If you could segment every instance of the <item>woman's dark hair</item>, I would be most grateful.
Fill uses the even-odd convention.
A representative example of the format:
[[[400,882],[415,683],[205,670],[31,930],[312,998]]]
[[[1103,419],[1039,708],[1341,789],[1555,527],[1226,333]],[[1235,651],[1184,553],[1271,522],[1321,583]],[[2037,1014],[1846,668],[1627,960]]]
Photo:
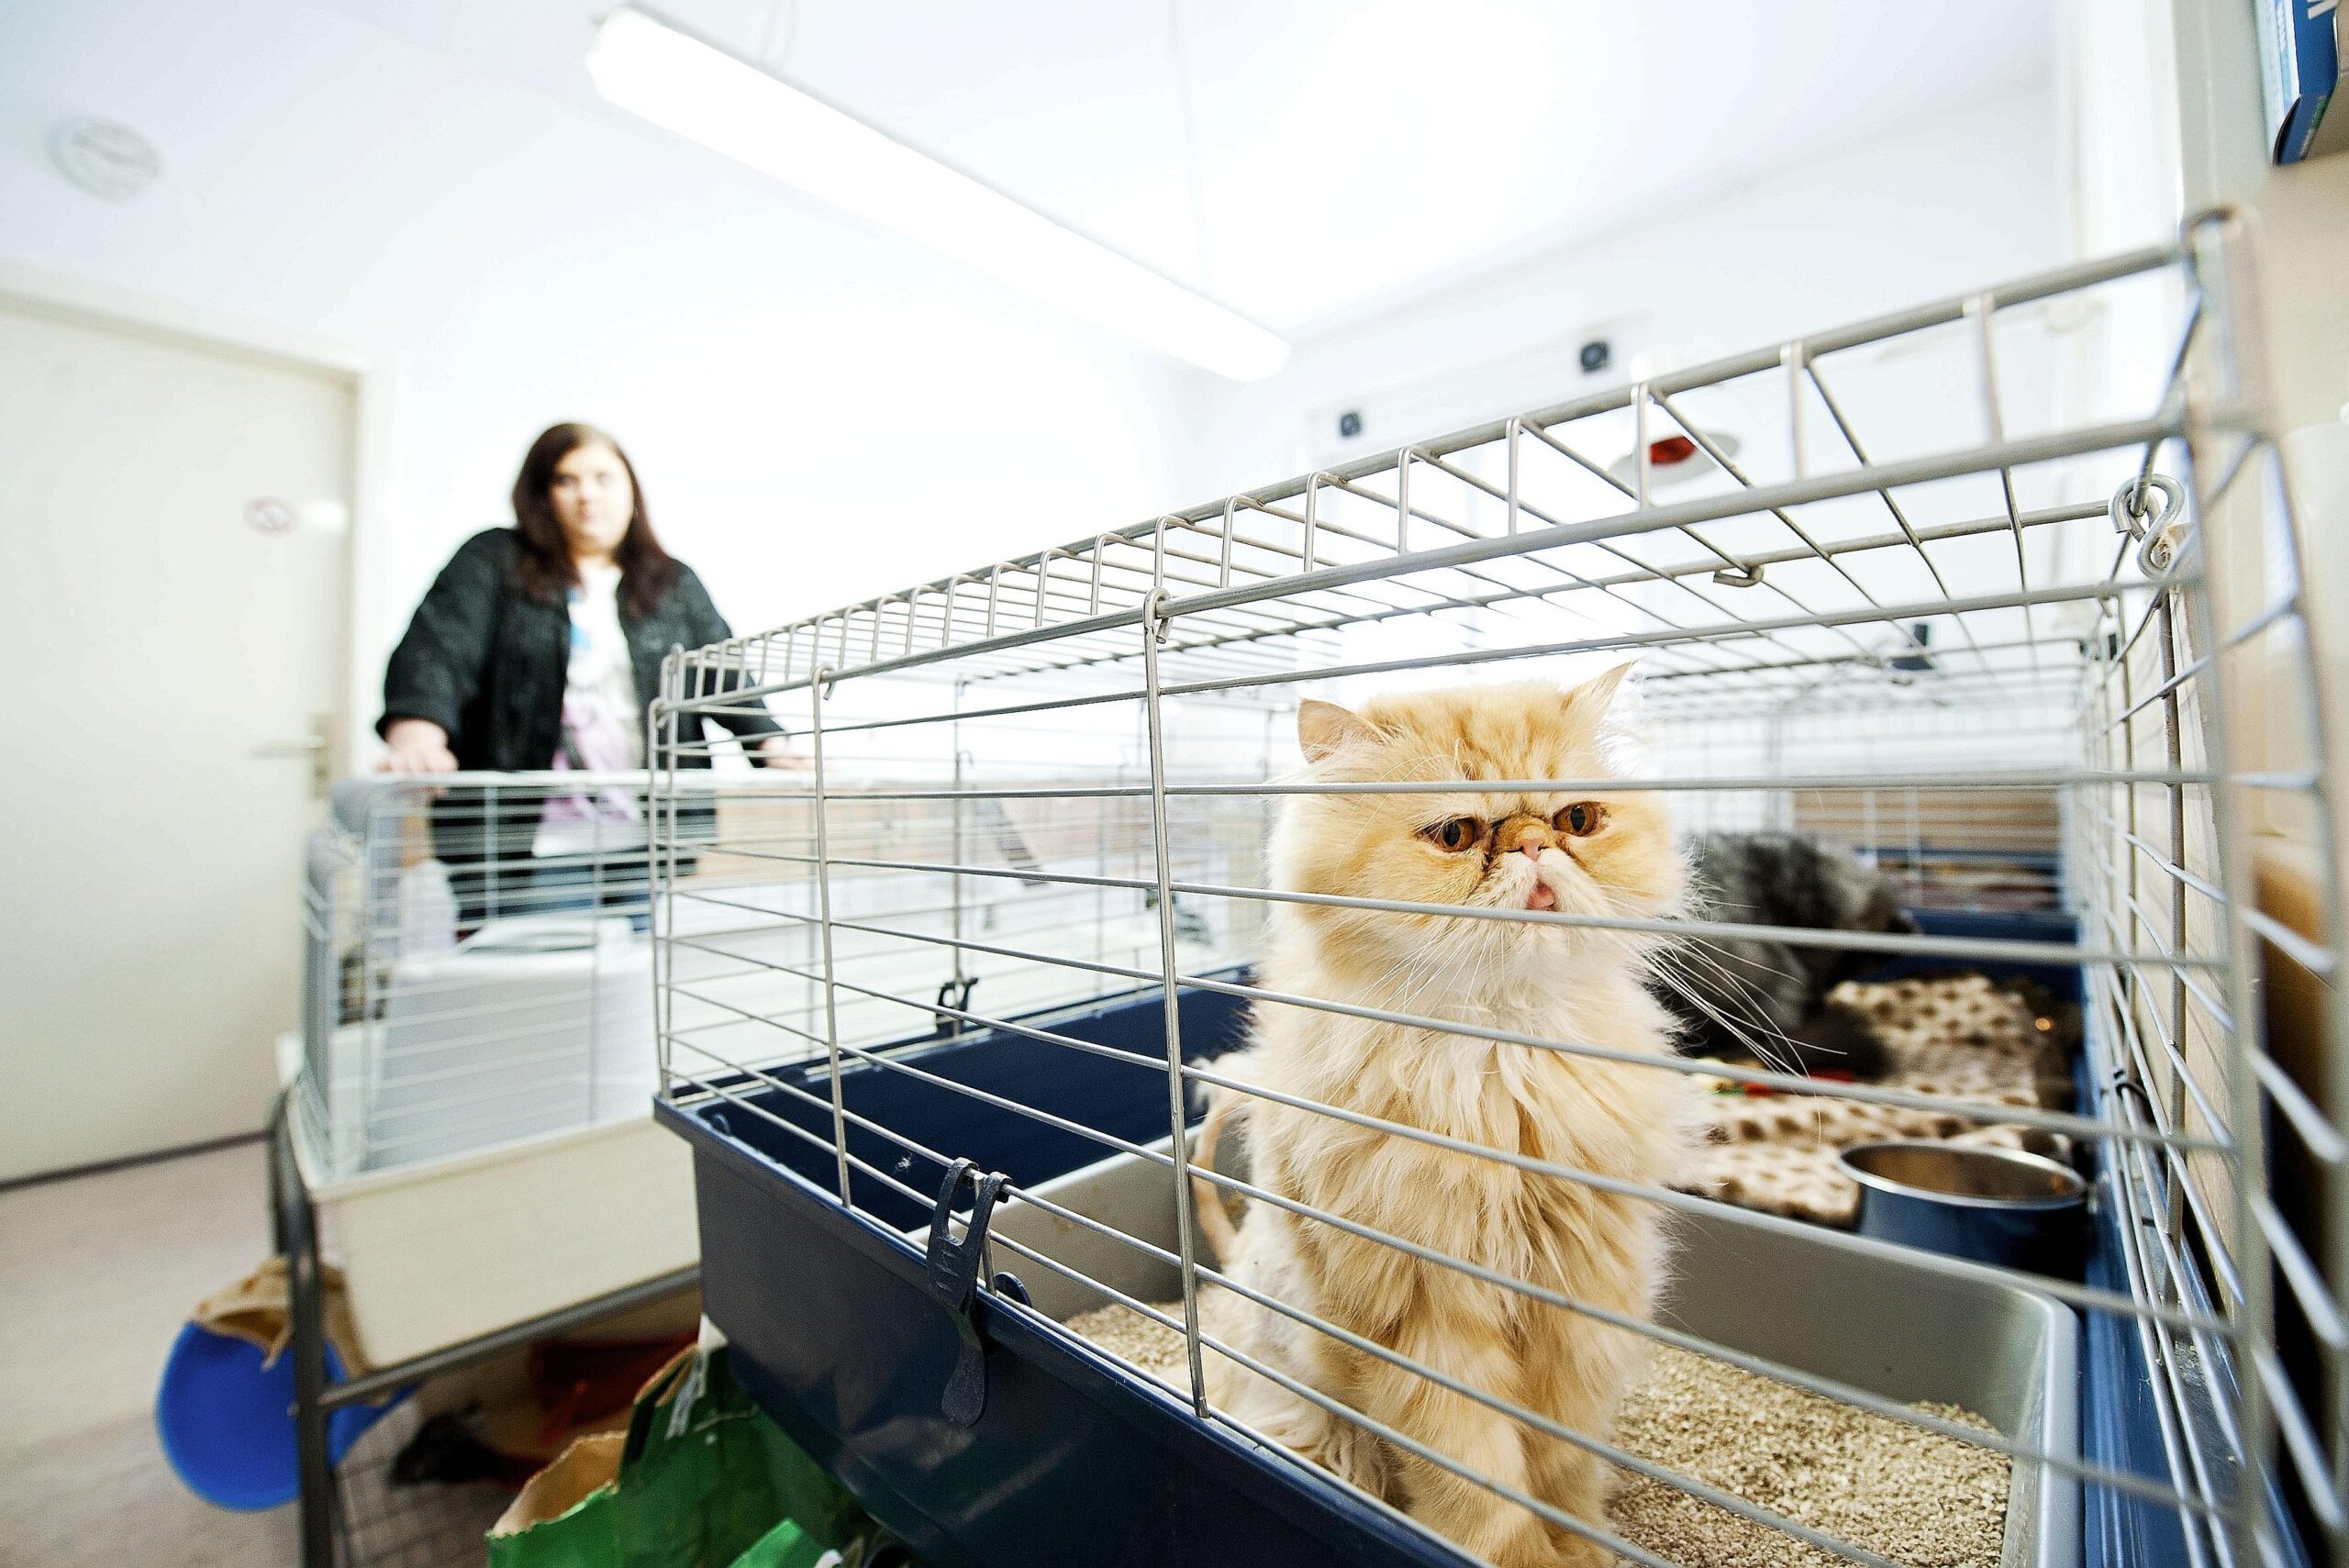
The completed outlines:
[[[660,543],[650,523],[644,494],[629,459],[614,438],[589,424],[566,422],[550,427],[536,439],[527,453],[512,489],[512,504],[521,543],[517,562],[518,583],[525,595],[555,603],[578,581],[568,541],[550,499],[557,465],[578,448],[600,445],[616,455],[629,479],[633,500],[628,528],[614,554],[621,572],[620,598],[632,617],[651,615],[676,577],[678,565]]]

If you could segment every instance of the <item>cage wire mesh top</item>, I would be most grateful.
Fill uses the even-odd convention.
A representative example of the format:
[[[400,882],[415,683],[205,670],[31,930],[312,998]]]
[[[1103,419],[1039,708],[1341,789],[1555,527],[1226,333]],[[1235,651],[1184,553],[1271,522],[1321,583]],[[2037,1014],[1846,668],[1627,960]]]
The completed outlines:
[[[774,1088],[823,1108],[845,1198],[852,1167],[929,1206],[943,1150],[858,1124],[903,1148],[887,1166],[851,1155],[837,1095],[841,1070],[921,1073],[898,1048],[996,1029],[1051,1040],[1050,1011],[1179,988],[1242,995],[1274,904],[1264,836],[1296,779],[1297,701],[1540,674],[1572,681],[1636,658],[1646,751],[1632,776],[1669,798],[1679,830],[1779,828],[1847,847],[1893,878],[1911,909],[2049,915],[2074,924],[1845,939],[1862,952],[1984,967],[2046,965],[2081,975],[2087,1094],[2076,1109],[1939,1103],[1965,1120],[2024,1126],[2077,1153],[2117,1223],[2111,1273],[2028,1283],[2123,1332],[2143,1356],[2165,1451],[2152,1462],[2040,1451],[2012,1433],[1983,1441],[2128,1507],[2156,1508],[2193,1562],[2293,1562],[2299,1538],[2343,1544],[2342,1022],[2328,1007],[2342,915],[2302,585],[2257,395],[2249,257],[2232,221],[2214,217],[2184,240],[1670,373],[672,657],[654,714],[657,1000],[665,1093],[686,1104]],[[808,773],[700,774],[703,717],[755,703],[769,706],[808,750]],[[1656,1069],[1860,1106],[1927,1106],[1902,1090],[1671,1058]],[[1759,1500],[1720,1505],[1837,1556],[1883,1562]],[[1653,444],[1679,437],[1714,460],[1705,478],[1651,490]],[[1185,1242],[1181,1305],[1159,1319],[1197,1344],[1200,1282],[1222,1280]],[[2012,1282],[2013,1271],[1906,1251],[1907,1268]],[[1591,1520],[1564,1526],[1640,1562],[1664,1560]],[[1742,1225],[1762,1218],[1661,1189],[1656,1202]],[[2261,1008],[2275,995],[2304,998],[2288,1046]],[[1168,1386],[1212,1419],[1193,1359]],[[1146,1153],[1187,1183],[1181,1140]],[[1741,927],[1669,921],[1675,937]]]

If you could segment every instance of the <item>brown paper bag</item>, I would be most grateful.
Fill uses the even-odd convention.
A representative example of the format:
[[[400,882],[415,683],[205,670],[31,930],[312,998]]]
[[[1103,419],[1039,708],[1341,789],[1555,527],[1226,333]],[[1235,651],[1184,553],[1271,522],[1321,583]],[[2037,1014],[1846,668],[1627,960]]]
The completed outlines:
[[[291,1309],[286,1259],[273,1256],[242,1280],[199,1301],[192,1315],[194,1322],[209,1331],[245,1340],[262,1349],[272,1364],[291,1340]],[[346,1377],[356,1376],[369,1369],[350,1308],[341,1270],[330,1264],[321,1264],[322,1318],[326,1339],[333,1345]]]
[[[601,1488],[616,1483],[628,1436],[625,1427],[616,1431],[592,1434],[573,1440],[554,1462],[532,1476],[491,1529],[492,1536],[507,1536],[562,1517]]]

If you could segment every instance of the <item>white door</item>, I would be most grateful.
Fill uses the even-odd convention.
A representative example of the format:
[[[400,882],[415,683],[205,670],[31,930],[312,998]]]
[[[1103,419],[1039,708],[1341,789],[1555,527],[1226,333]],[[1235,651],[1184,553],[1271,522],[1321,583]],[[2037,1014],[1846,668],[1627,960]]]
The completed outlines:
[[[0,1180],[250,1132],[264,1124],[274,1083],[273,1039],[297,1023],[303,840],[317,817],[308,740],[336,735],[355,391],[334,374],[0,295],[0,720],[7,764],[0,769]]]

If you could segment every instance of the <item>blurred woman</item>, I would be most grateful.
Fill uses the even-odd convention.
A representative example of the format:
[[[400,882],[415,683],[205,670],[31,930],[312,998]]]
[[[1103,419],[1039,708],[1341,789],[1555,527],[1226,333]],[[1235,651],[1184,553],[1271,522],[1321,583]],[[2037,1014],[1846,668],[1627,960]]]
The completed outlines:
[[[657,693],[661,662],[673,647],[697,648],[731,635],[696,575],[659,542],[634,469],[616,439],[589,425],[563,422],[533,441],[511,490],[515,526],[479,532],[458,549],[423,599],[387,665],[380,732],[387,749],[380,767],[390,773],[569,771],[625,773],[646,766],[646,707]],[[479,790],[454,792],[435,809],[435,851],[451,872],[467,927],[512,900],[523,884],[542,896],[553,886],[579,882],[586,851],[628,843],[621,823],[635,824],[634,888],[643,886],[640,789],[608,785],[574,795],[532,794],[503,802]],[[751,703],[718,718],[764,766],[788,765],[794,753],[763,705]],[[707,747],[683,747],[678,767],[708,767]],[[518,858],[556,861],[520,879],[507,871]]]

